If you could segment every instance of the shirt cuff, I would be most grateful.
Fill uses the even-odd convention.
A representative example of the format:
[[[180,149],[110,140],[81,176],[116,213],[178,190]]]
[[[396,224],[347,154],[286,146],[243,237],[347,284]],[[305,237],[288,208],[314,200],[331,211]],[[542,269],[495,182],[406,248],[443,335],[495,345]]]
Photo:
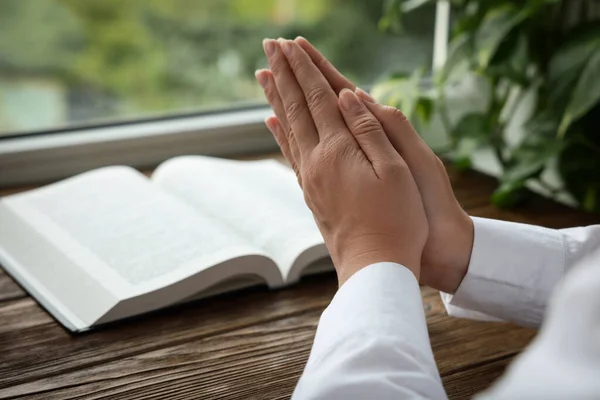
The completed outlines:
[[[353,335],[392,336],[398,338],[411,347],[433,375],[438,375],[429,339],[419,284],[413,273],[402,265],[389,262],[382,262],[365,267],[356,273],[342,285],[327,308],[323,313],[319,322],[311,355],[307,364],[307,369],[313,368],[337,345]]]
[[[473,217],[474,227],[474,242],[468,271],[454,296],[442,292],[442,299],[450,315],[475,319],[511,321],[524,326],[537,326],[541,323],[549,297],[553,289],[563,276],[565,268],[565,248],[560,231],[530,225]]]

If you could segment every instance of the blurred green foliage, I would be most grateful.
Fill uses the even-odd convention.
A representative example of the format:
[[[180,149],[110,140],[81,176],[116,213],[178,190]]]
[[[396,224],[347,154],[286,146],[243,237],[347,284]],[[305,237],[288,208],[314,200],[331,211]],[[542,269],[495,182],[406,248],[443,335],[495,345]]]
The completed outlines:
[[[600,3],[596,0],[449,0],[452,7],[452,35],[445,67],[435,73],[436,91],[422,90],[414,77],[394,78],[379,86],[387,100],[407,110],[410,116],[424,104],[435,109],[440,115],[451,141],[451,156],[458,167],[469,167],[471,154],[478,148],[487,148],[493,151],[502,169],[499,185],[491,200],[499,207],[513,206],[523,198],[525,182],[534,180],[555,195],[565,190],[577,199],[583,209],[600,212]],[[448,115],[447,92],[469,76],[475,76],[486,85],[489,97],[484,111],[468,113],[454,123]],[[386,4],[387,13],[382,22],[384,27],[400,26],[407,13],[426,5],[433,5],[437,0],[389,0]],[[532,92],[535,105],[530,119],[523,127],[524,137],[516,144],[508,140],[508,128],[512,118]],[[564,184],[562,188],[548,186],[542,175],[549,164],[556,161]],[[418,115],[426,120],[432,113]]]
[[[69,120],[74,121],[98,118],[132,117],[222,107],[241,102],[262,100],[262,92],[254,80],[254,71],[267,65],[260,45],[263,37],[294,37],[301,34],[313,42],[351,78],[368,82],[384,70],[379,62],[388,44],[377,28],[377,23],[382,14],[383,0],[1,0],[0,5],[0,80],[28,77],[41,77],[58,82],[67,89],[72,107]]]

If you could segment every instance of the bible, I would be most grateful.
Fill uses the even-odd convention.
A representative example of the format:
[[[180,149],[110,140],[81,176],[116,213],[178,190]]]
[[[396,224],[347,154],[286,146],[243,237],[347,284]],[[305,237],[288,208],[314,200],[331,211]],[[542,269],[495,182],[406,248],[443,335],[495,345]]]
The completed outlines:
[[[321,235],[291,170],[275,160],[237,161],[199,156],[182,156],[166,161],[157,168],[151,178],[129,167],[115,166],[98,169],[43,187],[0,199],[0,264],[13,277],[49,312],[68,329],[76,332],[177,304],[254,285],[265,285],[273,289],[293,284],[303,275],[321,272],[333,268]]]

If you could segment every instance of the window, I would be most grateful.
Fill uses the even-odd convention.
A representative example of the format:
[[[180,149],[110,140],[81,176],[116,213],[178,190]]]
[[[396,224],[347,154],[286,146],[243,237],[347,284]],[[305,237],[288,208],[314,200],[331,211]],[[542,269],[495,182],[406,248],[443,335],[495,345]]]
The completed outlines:
[[[399,71],[409,72],[432,62],[434,29],[436,12],[435,2],[412,13],[403,23],[403,32],[398,35],[382,34],[377,27],[386,0],[0,0],[0,186],[55,180],[98,167],[120,164],[148,169],[171,157],[184,154],[231,155],[275,150],[277,146],[262,121],[271,113],[254,78],[254,70],[267,66],[260,42],[264,38],[307,36],[344,74],[365,88],[386,74]]]
[[[262,92],[254,80],[255,69],[267,66],[261,47],[261,38],[305,36],[326,54],[344,73],[361,84],[370,84],[387,72],[395,70],[410,71],[429,62],[432,56],[434,15],[433,6],[413,15],[405,24],[405,34],[394,36],[381,34],[376,28],[385,0],[1,0],[0,5],[0,137],[83,126],[208,112],[264,104]]]

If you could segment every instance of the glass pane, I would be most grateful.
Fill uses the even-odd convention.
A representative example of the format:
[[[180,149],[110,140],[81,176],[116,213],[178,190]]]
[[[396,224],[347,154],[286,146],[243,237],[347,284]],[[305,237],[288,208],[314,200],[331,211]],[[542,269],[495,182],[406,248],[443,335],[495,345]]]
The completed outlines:
[[[261,47],[261,38],[306,36],[348,76],[363,85],[373,82],[384,73],[399,70],[409,71],[429,63],[431,58],[434,17],[433,6],[413,15],[405,24],[405,32],[399,36],[384,35],[376,29],[385,0],[0,0],[0,135],[61,128],[74,125],[94,124],[259,104],[264,103],[262,91],[254,81],[254,70],[267,66]]]

